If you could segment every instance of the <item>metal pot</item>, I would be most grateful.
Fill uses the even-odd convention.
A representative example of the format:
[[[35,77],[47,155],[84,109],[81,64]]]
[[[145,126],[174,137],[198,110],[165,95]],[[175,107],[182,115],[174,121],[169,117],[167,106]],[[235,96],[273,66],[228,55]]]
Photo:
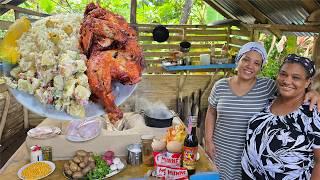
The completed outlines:
[[[180,51],[183,52],[189,52],[190,51],[191,43],[187,41],[182,41],[180,44]]]
[[[169,31],[166,27],[162,25],[160,25],[156,26],[153,30],[153,33],[152,31],[154,41],[161,42],[165,42],[169,37]]]
[[[171,117],[167,118],[158,118],[157,116],[157,118],[150,116],[147,112],[143,111],[142,110],[143,117],[144,115],[145,123],[146,125],[150,127],[162,128],[169,127],[172,125],[172,121],[175,116],[170,112],[172,115]]]

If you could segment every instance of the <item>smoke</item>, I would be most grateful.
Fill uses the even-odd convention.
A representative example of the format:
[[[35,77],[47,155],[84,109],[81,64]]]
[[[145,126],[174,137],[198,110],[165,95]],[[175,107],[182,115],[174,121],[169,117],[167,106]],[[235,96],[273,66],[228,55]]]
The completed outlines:
[[[151,102],[148,100],[144,98],[138,98],[136,101],[135,109],[137,113],[138,112],[144,111],[145,112],[147,116],[154,118],[161,119],[167,119],[172,118],[173,115],[166,105],[162,102],[161,101]]]

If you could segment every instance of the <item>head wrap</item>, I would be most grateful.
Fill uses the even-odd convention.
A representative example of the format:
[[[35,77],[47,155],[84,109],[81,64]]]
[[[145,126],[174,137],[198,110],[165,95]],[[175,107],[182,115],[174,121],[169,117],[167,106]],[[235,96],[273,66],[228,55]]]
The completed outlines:
[[[250,51],[255,51],[259,53],[261,55],[262,59],[262,64],[265,64],[267,60],[267,53],[262,43],[256,42],[250,42],[246,43],[246,44],[242,46],[237,55],[235,59],[235,62],[238,63],[238,62],[244,54]]]
[[[289,54],[285,59],[283,64],[285,64],[287,62],[294,62],[298,63],[302,65],[306,71],[308,75],[308,77],[313,77],[315,74],[316,70],[314,62],[308,58],[296,55],[297,54]]]

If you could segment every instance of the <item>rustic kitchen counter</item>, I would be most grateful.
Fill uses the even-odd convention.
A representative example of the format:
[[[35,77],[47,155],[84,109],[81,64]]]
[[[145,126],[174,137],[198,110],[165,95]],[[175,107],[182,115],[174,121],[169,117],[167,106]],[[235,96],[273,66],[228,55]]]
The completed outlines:
[[[1,169],[0,174],[1,179],[7,179],[9,180],[18,179],[17,173],[19,169],[23,166],[28,163],[28,157],[29,155],[25,147],[25,144],[22,144],[22,145],[16,152],[9,160],[3,168]],[[127,165],[127,166],[123,171],[116,175],[110,178],[111,179],[120,179],[141,178],[145,175],[148,170],[153,169],[153,167],[148,167],[144,165],[136,166]],[[215,171],[217,170],[215,165],[210,161],[208,157],[205,153],[202,147],[199,147],[199,150],[200,158],[197,162],[197,166],[196,171],[199,172],[211,171]],[[58,161],[54,161],[56,168],[54,172],[46,178],[44,179],[49,179],[56,180],[65,179],[64,175],[63,175],[62,171],[64,160],[60,160]]]

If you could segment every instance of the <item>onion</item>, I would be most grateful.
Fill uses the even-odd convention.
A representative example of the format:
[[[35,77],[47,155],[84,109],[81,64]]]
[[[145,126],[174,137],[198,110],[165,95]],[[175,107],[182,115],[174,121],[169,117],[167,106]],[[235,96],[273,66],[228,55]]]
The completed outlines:
[[[104,153],[104,157],[107,159],[113,159],[114,157],[114,152],[112,151],[107,151]]]

